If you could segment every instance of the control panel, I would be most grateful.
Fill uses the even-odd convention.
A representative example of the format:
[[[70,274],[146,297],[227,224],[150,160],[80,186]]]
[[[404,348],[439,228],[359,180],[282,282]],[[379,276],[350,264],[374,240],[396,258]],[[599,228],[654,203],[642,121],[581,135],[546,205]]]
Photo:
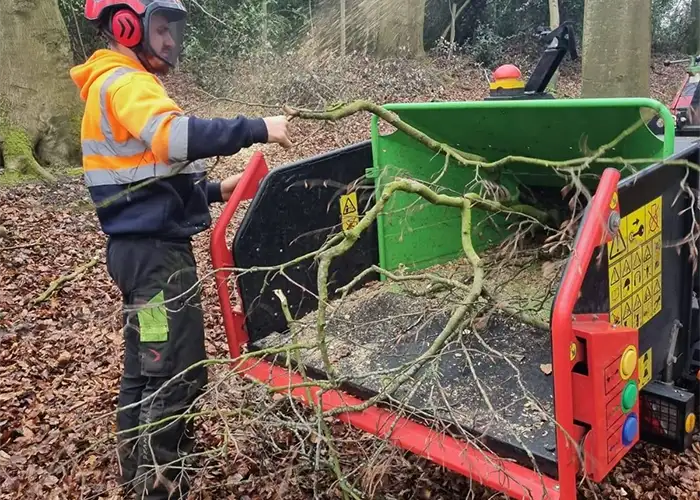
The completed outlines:
[[[574,333],[584,352],[574,360],[573,379],[574,417],[577,424],[586,428],[583,450],[585,461],[585,472],[595,481],[601,481],[639,439],[640,421],[639,417],[638,332],[633,328],[611,325],[606,315],[578,315],[573,323]]]

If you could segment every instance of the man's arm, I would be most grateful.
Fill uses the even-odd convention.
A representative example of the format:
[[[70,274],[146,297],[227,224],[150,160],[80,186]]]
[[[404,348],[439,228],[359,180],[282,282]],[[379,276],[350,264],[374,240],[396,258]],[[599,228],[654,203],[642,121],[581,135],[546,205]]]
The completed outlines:
[[[188,122],[188,145],[187,152],[188,160],[193,160],[218,156],[226,156],[235,154],[241,149],[257,143],[263,144],[268,142],[268,130],[263,118],[248,118],[240,115],[232,119],[217,118],[213,119],[202,119],[194,116],[184,117]]]
[[[217,118],[207,119],[184,115],[182,110],[165,92],[162,86],[150,75],[139,73],[132,73],[124,76],[121,85],[112,92],[112,108],[118,120],[129,130],[130,134],[146,142],[158,160],[166,164],[234,154],[242,149],[257,143],[265,143],[269,141],[268,128],[264,119],[239,116],[232,119]]]

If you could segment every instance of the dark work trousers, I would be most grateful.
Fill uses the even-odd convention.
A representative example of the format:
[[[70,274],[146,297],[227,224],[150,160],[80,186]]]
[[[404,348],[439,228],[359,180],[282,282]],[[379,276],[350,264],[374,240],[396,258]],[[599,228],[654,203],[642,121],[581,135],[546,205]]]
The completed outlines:
[[[123,295],[125,354],[118,404],[119,408],[132,405],[129,409],[117,412],[117,424],[122,488],[128,492],[134,492],[138,499],[186,499],[190,486],[184,460],[194,447],[194,428],[191,419],[172,417],[196,411],[196,400],[207,381],[206,367],[187,369],[205,358],[203,315],[195,260],[190,243],[141,238],[110,238],[107,249],[107,269]],[[141,401],[152,396],[147,402]]]

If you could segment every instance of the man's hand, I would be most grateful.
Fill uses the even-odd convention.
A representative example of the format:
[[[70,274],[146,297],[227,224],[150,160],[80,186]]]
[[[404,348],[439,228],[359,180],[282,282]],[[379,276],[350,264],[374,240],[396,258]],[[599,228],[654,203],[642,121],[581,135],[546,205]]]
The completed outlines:
[[[222,181],[220,185],[221,189],[222,198],[224,203],[228,201],[232,194],[234,189],[242,177],[242,173],[230,176]]]
[[[292,144],[288,136],[288,121],[285,115],[280,116],[270,117],[263,118],[268,129],[268,143],[275,143],[280,144],[283,148],[288,148],[292,146]]]

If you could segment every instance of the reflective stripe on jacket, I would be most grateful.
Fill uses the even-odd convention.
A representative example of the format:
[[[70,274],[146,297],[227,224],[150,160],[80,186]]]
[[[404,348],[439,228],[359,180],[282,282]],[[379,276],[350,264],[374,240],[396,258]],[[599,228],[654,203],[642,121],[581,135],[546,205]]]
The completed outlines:
[[[117,52],[99,49],[88,61],[71,69],[71,76],[78,87],[85,106],[81,130],[84,178],[92,198],[97,207],[97,214],[104,232],[111,235],[141,235],[178,239],[187,238],[207,228],[211,222],[208,204],[221,200],[220,185],[205,179],[205,165],[201,158],[233,153],[256,142],[267,141],[265,122],[239,117],[233,120],[205,120],[184,115],[183,111],[167,94],[159,78],[145,70],[139,62]]]

